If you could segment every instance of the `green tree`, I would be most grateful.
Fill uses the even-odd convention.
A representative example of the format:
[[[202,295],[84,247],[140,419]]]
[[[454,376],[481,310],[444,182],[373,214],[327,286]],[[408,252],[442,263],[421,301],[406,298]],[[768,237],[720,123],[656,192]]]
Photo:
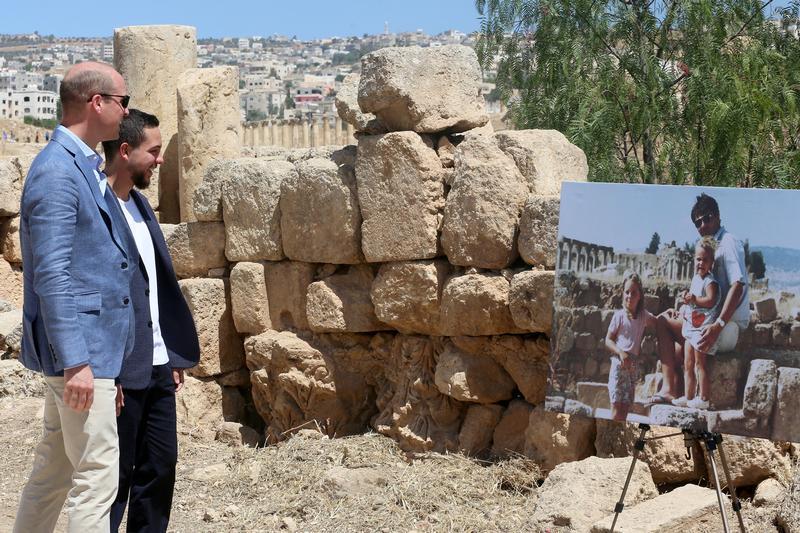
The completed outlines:
[[[752,251],[750,254],[750,266],[749,270],[753,275],[755,279],[764,279],[766,272],[766,266],[763,255],[761,251]]]
[[[496,82],[515,126],[522,128],[550,128],[560,130],[588,155],[591,180],[651,183],[682,183],[754,186],[800,187],[800,113],[797,100],[800,95],[800,43],[765,16],[772,0],[762,4],[757,0],[475,0],[483,22],[476,49],[485,72],[497,67]],[[797,20],[798,0],[781,12],[785,20]]]
[[[658,250],[661,240],[660,235],[655,231],[648,246],[645,250],[645,253],[651,254],[655,254]]]

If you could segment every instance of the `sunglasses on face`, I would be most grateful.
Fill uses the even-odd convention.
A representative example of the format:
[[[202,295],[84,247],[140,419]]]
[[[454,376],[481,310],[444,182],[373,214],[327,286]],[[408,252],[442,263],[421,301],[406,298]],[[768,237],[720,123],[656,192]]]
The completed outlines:
[[[695,227],[699,229],[703,223],[708,224],[711,219],[713,218],[713,214],[706,214],[694,220],[694,223]]]
[[[113,97],[120,98],[119,103],[123,109],[127,109],[130,101],[130,95],[120,95],[101,93],[97,93],[97,95],[107,98],[111,98]],[[91,101],[93,97],[89,99],[88,98],[87,103]]]

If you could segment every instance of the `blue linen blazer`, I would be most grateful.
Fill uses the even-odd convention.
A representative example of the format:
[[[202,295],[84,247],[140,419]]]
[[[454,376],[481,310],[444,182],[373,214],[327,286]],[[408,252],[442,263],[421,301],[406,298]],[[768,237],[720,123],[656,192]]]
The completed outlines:
[[[131,279],[139,260],[137,250],[129,250],[111,210],[121,210],[116,202],[106,202],[112,192],[108,189],[105,197],[101,195],[92,165],[70,136],[56,129],[48,144],[33,161],[22,192],[20,215],[20,240],[22,249],[24,286],[22,346],[20,360],[27,368],[51,376],[63,375],[63,369],[89,363],[96,378],[117,378],[123,359],[133,348],[135,322],[130,294]]]
[[[130,194],[137,206],[144,220],[154,246],[158,295],[159,323],[171,367],[183,369],[193,367],[200,361],[200,351],[198,337],[194,321],[187,304],[179,287],[167,246],[159,224],[147,199],[139,191],[131,190]],[[119,381],[125,389],[145,389],[150,382],[153,366],[153,335],[149,299],[149,278],[143,262],[139,260],[131,281],[131,294],[135,315],[135,339],[133,351],[124,361],[119,377]],[[123,217],[124,234],[131,250],[136,248],[135,241]]]

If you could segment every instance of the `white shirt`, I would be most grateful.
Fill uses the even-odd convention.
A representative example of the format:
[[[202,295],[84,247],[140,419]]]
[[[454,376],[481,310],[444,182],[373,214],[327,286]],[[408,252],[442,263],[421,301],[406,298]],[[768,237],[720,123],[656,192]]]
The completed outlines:
[[[104,196],[107,184],[107,179],[104,173],[99,170],[104,161],[101,156],[90,147],[81,139],[70,130],[62,125],[58,125],[56,129],[70,137],[77,145],[83,154],[90,162],[93,166],[94,174],[100,190],[101,196]]]
[[[743,245],[722,226],[715,236],[718,243],[713,271],[714,278],[718,281],[720,288],[721,300],[723,304],[733,282],[738,281],[743,284],[742,299],[729,321],[737,323],[741,329],[747,329],[750,320],[749,299],[749,290]]]
[[[157,273],[155,259],[155,251],[151,236],[144,220],[132,196],[129,196],[128,201],[118,200],[136,244],[141,259],[148,274],[149,296],[149,301],[153,335],[153,366],[166,364],[169,360],[166,348],[160,331],[158,297]]]

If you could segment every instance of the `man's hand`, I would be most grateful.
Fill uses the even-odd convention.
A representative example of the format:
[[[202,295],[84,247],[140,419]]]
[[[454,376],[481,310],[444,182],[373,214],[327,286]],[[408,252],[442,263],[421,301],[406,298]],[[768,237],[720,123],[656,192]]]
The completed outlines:
[[[722,326],[715,322],[703,328],[701,332],[700,340],[698,346],[699,351],[706,353],[714,345],[722,331]]]
[[[184,369],[172,369],[172,374],[175,385],[175,391],[177,392],[181,390],[184,384]]]
[[[63,400],[66,405],[72,409],[79,412],[89,410],[93,402],[94,381],[93,372],[87,363],[80,366],[64,370],[64,384]]]
[[[117,384],[116,387],[117,389],[115,401],[116,415],[118,418],[124,405],[124,395],[121,384]]]

